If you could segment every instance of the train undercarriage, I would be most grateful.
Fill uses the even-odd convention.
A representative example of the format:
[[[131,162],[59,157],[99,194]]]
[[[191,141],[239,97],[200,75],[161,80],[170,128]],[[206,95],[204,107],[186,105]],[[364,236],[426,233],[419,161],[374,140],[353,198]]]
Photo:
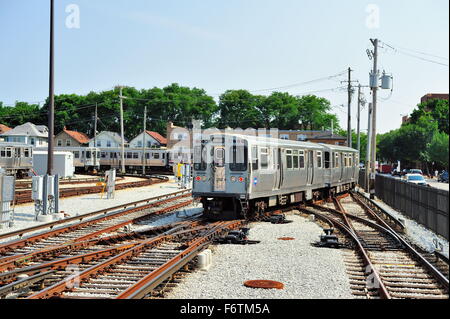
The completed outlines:
[[[264,214],[274,209],[282,208],[294,204],[305,204],[313,200],[327,199],[355,188],[355,183],[341,185],[338,187],[331,187],[314,190],[312,192],[312,198],[308,200],[304,191],[296,193],[285,194],[271,197],[264,197],[256,199],[250,199],[235,197],[199,197],[204,209],[204,217],[209,220],[233,220],[237,219],[256,220]]]

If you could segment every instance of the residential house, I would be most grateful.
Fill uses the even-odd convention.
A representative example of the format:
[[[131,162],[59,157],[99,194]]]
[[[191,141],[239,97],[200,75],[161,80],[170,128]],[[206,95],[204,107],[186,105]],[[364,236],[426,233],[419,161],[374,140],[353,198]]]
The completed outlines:
[[[43,125],[35,125],[29,122],[22,125],[16,127],[0,135],[4,140],[5,142],[16,143],[21,143],[30,145],[38,147],[43,147],[48,146],[48,136],[49,132],[47,127]]]
[[[58,134],[54,139],[54,145],[57,147],[75,147],[84,146],[88,145],[90,140],[88,136],[85,134],[80,132],[68,130],[64,127],[63,131]]]
[[[106,131],[102,131],[95,137],[89,140],[89,147],[111,148],[117,148],[121,147],[122,143],[122,140],[120,134],[114,132]],[[126,138],[124,142],[125,147],[129,147],[128,146]]]
[[[130,144],[130,148],[139,148],[143,147],[144,140],[144,136],[145,136],[145,148],[158,148],[167,146],[167,139],[158,133],[157,132],[149,131],[145,131],[145,135],[144,134],[144,132],[135,137],[134,139],[130,141],[129,146]]]
[[[0,135],[5,133],[11,130],[11,128],[5,125],[1,124],[0,125]],[[0,141],[4,141],[4,138],[0,136]]]

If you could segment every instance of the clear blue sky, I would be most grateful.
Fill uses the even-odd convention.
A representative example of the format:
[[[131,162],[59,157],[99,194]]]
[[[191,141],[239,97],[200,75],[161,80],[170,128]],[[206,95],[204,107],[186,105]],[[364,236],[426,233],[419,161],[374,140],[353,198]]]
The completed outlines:
[[[140,88],[161,87],[177,81],[180,85],[201,87],[215,97],[226,90],[242,88],[254,90],[283,86],[333,75],[350,67],[355,70],[353,76],[366,85],[371,64],[365,50],[371,47],[369,39],[376,37],[394,46],[432,54],[446,59],[420,55],[425,58],[448,64],[449,48],[449,4],[447,0],[346,1],[318,0],[127,0],[56,0],[56,93],[84,93],[109,89],[118,83]],[[17,100],[31,102],[44,101],[48,93],[48,34],[49,0],[0,0],[0,101],[11,105]],[[400,126],[401,114],[410,113],[423,95],[430,92],[448,93],[448,66],[431,63],[385,48],[380,50],[380,69],[394,74],[394,91],[390,99],[379,103],[379,132],[385,132]],[[287,89],[290,93],[297,94],[339,87],[345,75],[335,79]],[[80,29],[66,29],[66,6],[73,3],[80,7]],[[328,98],[334,105],[347,104],[346,91],[322,91],[315,94]],[[380,10],[379,28],[368,28],[366,22],[368,16],[367,5],[374,3]],[[334,112],[340,117],[342,126],[346,127],[345,108],[337,106]],[[362,129],[367,127],[366,112],[363,112]],[[389,92],[380,92],[380,98],[389,98]],[[366,89],[367,100],[372,99]],[[412,51],[402,51],[418,55]]]

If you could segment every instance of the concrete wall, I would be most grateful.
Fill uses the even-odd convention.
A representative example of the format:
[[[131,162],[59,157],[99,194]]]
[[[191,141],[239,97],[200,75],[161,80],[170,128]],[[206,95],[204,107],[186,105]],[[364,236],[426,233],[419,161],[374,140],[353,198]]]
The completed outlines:
[[[449,240],[449,192],[435,188],[408,183],[399,179],[392,178],[388,176],[376,175],[376,196],[394,209],[401,212],[423,225],[427,228],[444,237]],[[360,174],[360,185],[363,186],[363,174]]]

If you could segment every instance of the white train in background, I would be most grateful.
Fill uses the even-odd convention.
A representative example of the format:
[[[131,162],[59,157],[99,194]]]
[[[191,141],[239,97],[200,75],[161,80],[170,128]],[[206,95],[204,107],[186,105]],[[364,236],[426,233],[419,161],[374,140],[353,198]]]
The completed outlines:
[[[55,152],[71,152],[73,155],[73,164],[76,172],[86,172],[102,170],[107,170],[113,168],[121,169],[122,163],[122,152],[120,148],[103,148],[81,147],[54,147]],[[33,169],[33,151],[46,152],[48,148],[36,147],[24,144],[4,142],[0,142],[0,169],[9,175],[14,175],[20,178],[28,175]],[[169,152],[166,148],[156,149],[145,149],[145,156],[142,148],[125,148],[125,167],[127,172],[132,172],[142,170],[143,159],[148,171],[171,171],[169,163]]]

